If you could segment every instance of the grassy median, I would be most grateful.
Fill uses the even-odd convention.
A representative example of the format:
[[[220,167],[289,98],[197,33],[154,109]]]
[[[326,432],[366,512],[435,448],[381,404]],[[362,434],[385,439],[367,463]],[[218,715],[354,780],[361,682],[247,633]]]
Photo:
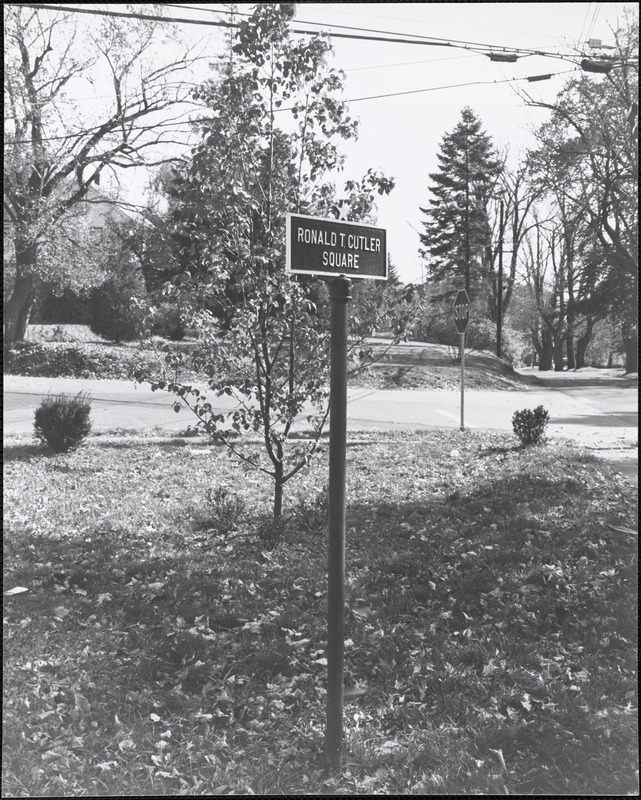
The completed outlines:
[[[345,757],[342,771],[330,774],[324,763],[326,609],[325,450],[287,491],[284,525],[270,525],[270,487],[200,438],[150,439],[97,436],[70,455],[49,455],[22,436],[4,439],[5,590],[3,796],[65,795],[284,794],[633,794],[637,792],[636,643],[637,487],[586,452],[561,443],[518,449],[515,437],[464,432],[351,434],[348,449],[345,682]]]

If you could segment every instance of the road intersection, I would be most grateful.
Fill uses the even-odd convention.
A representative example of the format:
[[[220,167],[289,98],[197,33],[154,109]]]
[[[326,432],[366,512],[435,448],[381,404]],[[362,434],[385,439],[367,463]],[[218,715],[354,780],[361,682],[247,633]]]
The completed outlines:
[[[566,438],[603,455],[637,464],[638,426],[638,395],[636,381],[608,380],[597,374],[577,374],[545,375],[545,385],[514,391],[465,391],[465,428],[471,430],[512,431],[511,417],[514,411],[544,405],[551,415],[547,433],[550,439]],[[118,431],[175,433],[197,423],[196,417],[187,408],[178,413],[172,410],[174,396],[129,381],[4,376],[4,433],[25,433],[33,431],[33,411],[48,393],[88,391],[92,397],[92,417],[94,432]],[[460,393],[445,391],[350,389],[348,393],[348,430],[423,430],[460,427]],[[208,397],[213,406],[222,411],[233,409],[237,401],[228,397],[214,398]],[[297,428],[302,432],[305,426],[301,424]]]

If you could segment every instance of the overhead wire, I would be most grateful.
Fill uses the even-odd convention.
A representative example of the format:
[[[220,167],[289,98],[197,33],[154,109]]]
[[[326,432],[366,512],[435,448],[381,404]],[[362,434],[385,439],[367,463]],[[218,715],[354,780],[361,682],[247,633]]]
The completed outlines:
[[[173,22],[231,27],[237,27],[234,23],[214,21],[182,19],[157,15],[118,12],[103,10],[73,8],[41,4],[21,3],[20,5],[31,8],[94,14],[108,16],[130,17],[165,22]],[[541,79],[576,71],[576,67],[574,70],[567,70],[544,76],[536,76],[488,81],[476,81],[373,95],[346,99],[344,103],[351,103],[457,88],[479,85],[491,85]],[[491,46],[468,42],[464,44],[462,40],[454,40],[455,44],[451,41],[442,40],[404,39],[401,43],[454,47],[469,50],[468,46],[490,47]],[[68,134],[61,136],[43,137],[43,141],[65,140],[78,134]],[[563,59],[561,55],[537,51],[521,50],[519,51]],[[346,38],[365,39],[373,38],[334,33],[328,35],[342,36]],[[198,120],[170,123],[174,126],[198,124]],[[600,4],[598,3],[589,26],[593,29]],[[28,144],[31,140],[16,140],[11,144]],[[202,9],[217,14],[230,13],[213,9]],[[384,31],[356,28],[356,30],[385,33]],[[411,64],[430,63],[429,61],[410,62]],[[459,59],[435,59],[431,61],[455,60]],[[376,41],[396,41],[385,38]],[[471,51],[477,55],[488,55],[475,51]],[[281,111],[292,109],[282,108],[276,110]],[[165,127],[162,122],[156,127]],[[296,31],[302,33],[311,33],[306,31]],[[503,51],[508,49],[494,47]],[[176,8],[176,4],[167,4]],[[382,67],[395,65],[380,65]],[[184,6],[191,9],[196,7]],[[356,69],[370,69],[366,67]],[[339,26],[345,28],[351,26]]]
[[[578,39],[579,42],[583,42],[584,32],[586,29],[586,25],[590,12],[592,3],[587,3],[587,7],[583,21],[580,31]]]
[[[592,36],[598,15],[601,7],[601,3],[595,3],[595,7],[589,29],[588,29],[586,38],[589,40]]]
[[[505,83],[512,83],[530,81],[531,77],[525,77],[516,78],[505,78],[501,80],[466,82],[419,89],[346,99],[342,102],[349,104],[356,102],[394,97],[413,94],[432,92],[446,89],[461,88],[480,85],[493,85]],[[154,124],[153,128],[166,127],[193,126],[207,122],[207,118]],[[43,137],[38,141],[54,141],[74,138],[84,132],[80,132],[57,136]],[[6,141],[6,144],[30,144],[32,140],[22,140]],[[576,72],[578,68],[550,74],[550,77]],[[274,109],[274,113],[285,111],[291,111],[293,107],[281,107]]]
[[[358,34],[349,34],[326,30],[327,35],[333,38],[342,38],[354,40],[416,45],[459,48],[486,55],[496,51],[517,54],[521,57],[536,55],[563,59],[576,58],[576,54],[562,54],[543,51],[538,49],[511,47],[453,39],[448,40],[437,37],[426,37],[415,34],[392,32],[385,36],[370,36]],[[21,6],[38,9],[130,18],[164,22],[233,28],[238,26],[234,23],[217,20],[198,20],[132,12],[124,12],[42,4],[26,3],[19,3]],[[292,32],[305,35],[315,35],[313,31],[292,28]],[[369,29],[356,29],[368,32],[388,34],[388,32]],[[323,23],[304,23],[299,24],[313,24],[320,25]]]
[[[492,85],[506,83],[513,83],[519,81],[529,81],[527,76],[522,78],[507,78],[500,80],[482,81],[464,82],[466,83],[444,85],[442,86],[396,92],[378,95],[352,98],[344,102],[351,103],[363,101],[422,93],[440,90],[480,85]],[[576,71],[579,68],[555,73],[553,75],[561,75]],[[277,109],[280,110],[292,110],[290,109]]]
[[[429,36],[404,32],[400,33],[377,29],[372,29],[354,25],[342,25],[338,23],[329,23],[298,19],[296,22],[306,25],[313,25],[327,28],[329,27],[356,31],[362,33],[380,33],[388,35],[408,36],[414,39],[430,40],[436,42],[449,42],[456,46],[459,44],[469,46],[478,47],[495,47],[495,45],[448,38]],[[218,9],[203,8],[197,6],[178,4],[166,4],[175,8],[187,8],[213,14],[230,14],[248,17],[253,16],[249,13]],[[497,45],[496,49],[504,49]],[[331,31],[327,32],[331,35]]]

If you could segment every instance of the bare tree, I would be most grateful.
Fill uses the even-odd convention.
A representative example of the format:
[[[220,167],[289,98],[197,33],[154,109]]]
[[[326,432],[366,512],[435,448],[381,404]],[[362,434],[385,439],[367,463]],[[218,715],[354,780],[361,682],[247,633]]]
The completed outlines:
[[[499,251],[503,250],[503,274],[501,280],[502,297],[500,307],[503,316],[507,314],[512,297],[520,254],[524,246],[525,238],[529,231],[534,225],[532,214],[540,192],[528,178],[528,167],[526,161],[512,170],[505,168],[502,174],[495,193],[491,199],[491,209],[492,233],[486,257],[488,268],[488,305],[489,317],[493,322],[497,322],[499,313]],[[502,203],[503,209],[502,216],[499,209]]]
[[[551,110],[550,121],[539,129],[540,150],[550,159],[563,159],[572,182],[566,186],[567,199],[583,209],[585,235],[599,245],[605,257],[602,265],[618,288],[618,306],[626,357],[626,371],[636,371],[638,358],[638,18],[630,16],[623,27],[614,33],[616,45],[610,60],[610,70],[597,78],[584,75],[569,82],[553,105],[528,99],[529,104]]]
[[[548,371],[554,366],[554,371],[563,371],[564,351],[568,335],[568,283],[571,279],[573,252],[569,245],[568,227],[565,222],[539,221],[535,215],[535,223],[527,235],[524,259],[526,283],[535,302],[538,313],[531,329],[532,341],[538,357],[540,371]]]
[[[175,157],[175,146],[184,146],[187,132],[184,127],[189,109],[188,68],[196,61],[191,48],[177,50],[175,34],[172,47],[162,47],[162,39],[171,32],[166,23],[141,19],[90,18],[90,23],[78,22],[75,14],[11,5],[4,7],[5,59],[5,157],[4,212],[5,229],[12,241],[14,272],[4,310],[4,348],[24,338],[42,265],[41,250],[72,209],[87,200],[88,189],[108,170],[114,174],[123,169],[160,164]],[[108,96],[93,93],[108,86]],[[88,92],[93,96],[78,99]]]

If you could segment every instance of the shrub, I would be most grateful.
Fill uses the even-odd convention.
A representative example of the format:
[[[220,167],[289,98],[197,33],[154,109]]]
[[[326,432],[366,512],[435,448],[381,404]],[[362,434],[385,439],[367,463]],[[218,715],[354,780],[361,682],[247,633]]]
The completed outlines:
[[[133,378],[137,371],[145,374],[158,375],[162,365],[156,351],[127,346],[115,346],[110,344],[86,343],[81,344],[45,341],[37,342],[17,342],[3,359],[3,372],[9,374],[36,377],[69,377],[89,379],[101,378],[127,380]],[[185,353],[184,364],[180,373],[183,377],[188,375],[192,381],[196,377],[189,367],[187,356],[190,346],[176,343],[171,346],[171,352]]]
[[[93,332],[109,340],[117,342],[128,341],[140,338],[143,328],[143,317],[132,299],[144,297],[144,284],[139,276],[132,272],[128,272],[121,267],[118,273],[109,279],[99,287],[92,291],[90,305],[92,318],[90,327]]]
[[[7,374],[16,374],[28,376],[34,376],[51,377],[48,373],[49,360],[46,346],[42,342],[20,341],[15,343],[11,349],[5,353],[5,357],[3,361],[3,372]]]
[[[522,446],[526,446],[537,443],[542,439],[549,420],[549,415],[546,409],[541,405],[532,410],[526,409],[514,412],[512,419],[513,432],[518,436]]]
[[[225,534],[232,530],[236,525],[245,508],[245,502],[235,493],[230,493],[225,487],[217,487],[216,489],[207,491],[207,500],[210,518],[214,525],[220,533]]]
[[[269,549],[273,549],[282,541],[286,527],[286,523],[282,518],[276,519],[270,516],[262,521],[257,528],[258,538],[262,545]]]
[[[319,534],[323,533],[328,523],[329,508],[328,489],[326,484],[311,500],[303,499],[299,501],[295,514],[297,526],[301,529],[315,534]]]
[[[89,418],[91,403],[91,397],[87,394],[82,392],[74,397],[63,394],[56,396],[50,395],[44,398],[40,406],[35,412],[34,430],[36,438],[56,452],[67,452],[76,447],[87,437],[91,430],[92,424]]]
[[[70,344],[62,342],[17,342],[2,362],[4,374],[14,374],[35,377],[107,378],[124,379],[131,377],[136,362],[141,356],[135,352],[111,350],[109,345],[87,344]]]
[[[526,364],[532,349],[531,339],[529,335],[523,332],[514,329],[509,326],[504,325],[502,333],[502,359],[515,369]]]
[[[89,292],[66,289],[60,294],[53,284],[44,283],[41,289],[31,317],[31,322],[43,324],[79,324],[86,325],[90,324]]]
[[[152,333],[156,335],[172,341],[179,341],[184,339],[186,333],[185,326],[182,320],[181,312],[179,308],[169,303],[162,303],[156,310],[153,323]]]

